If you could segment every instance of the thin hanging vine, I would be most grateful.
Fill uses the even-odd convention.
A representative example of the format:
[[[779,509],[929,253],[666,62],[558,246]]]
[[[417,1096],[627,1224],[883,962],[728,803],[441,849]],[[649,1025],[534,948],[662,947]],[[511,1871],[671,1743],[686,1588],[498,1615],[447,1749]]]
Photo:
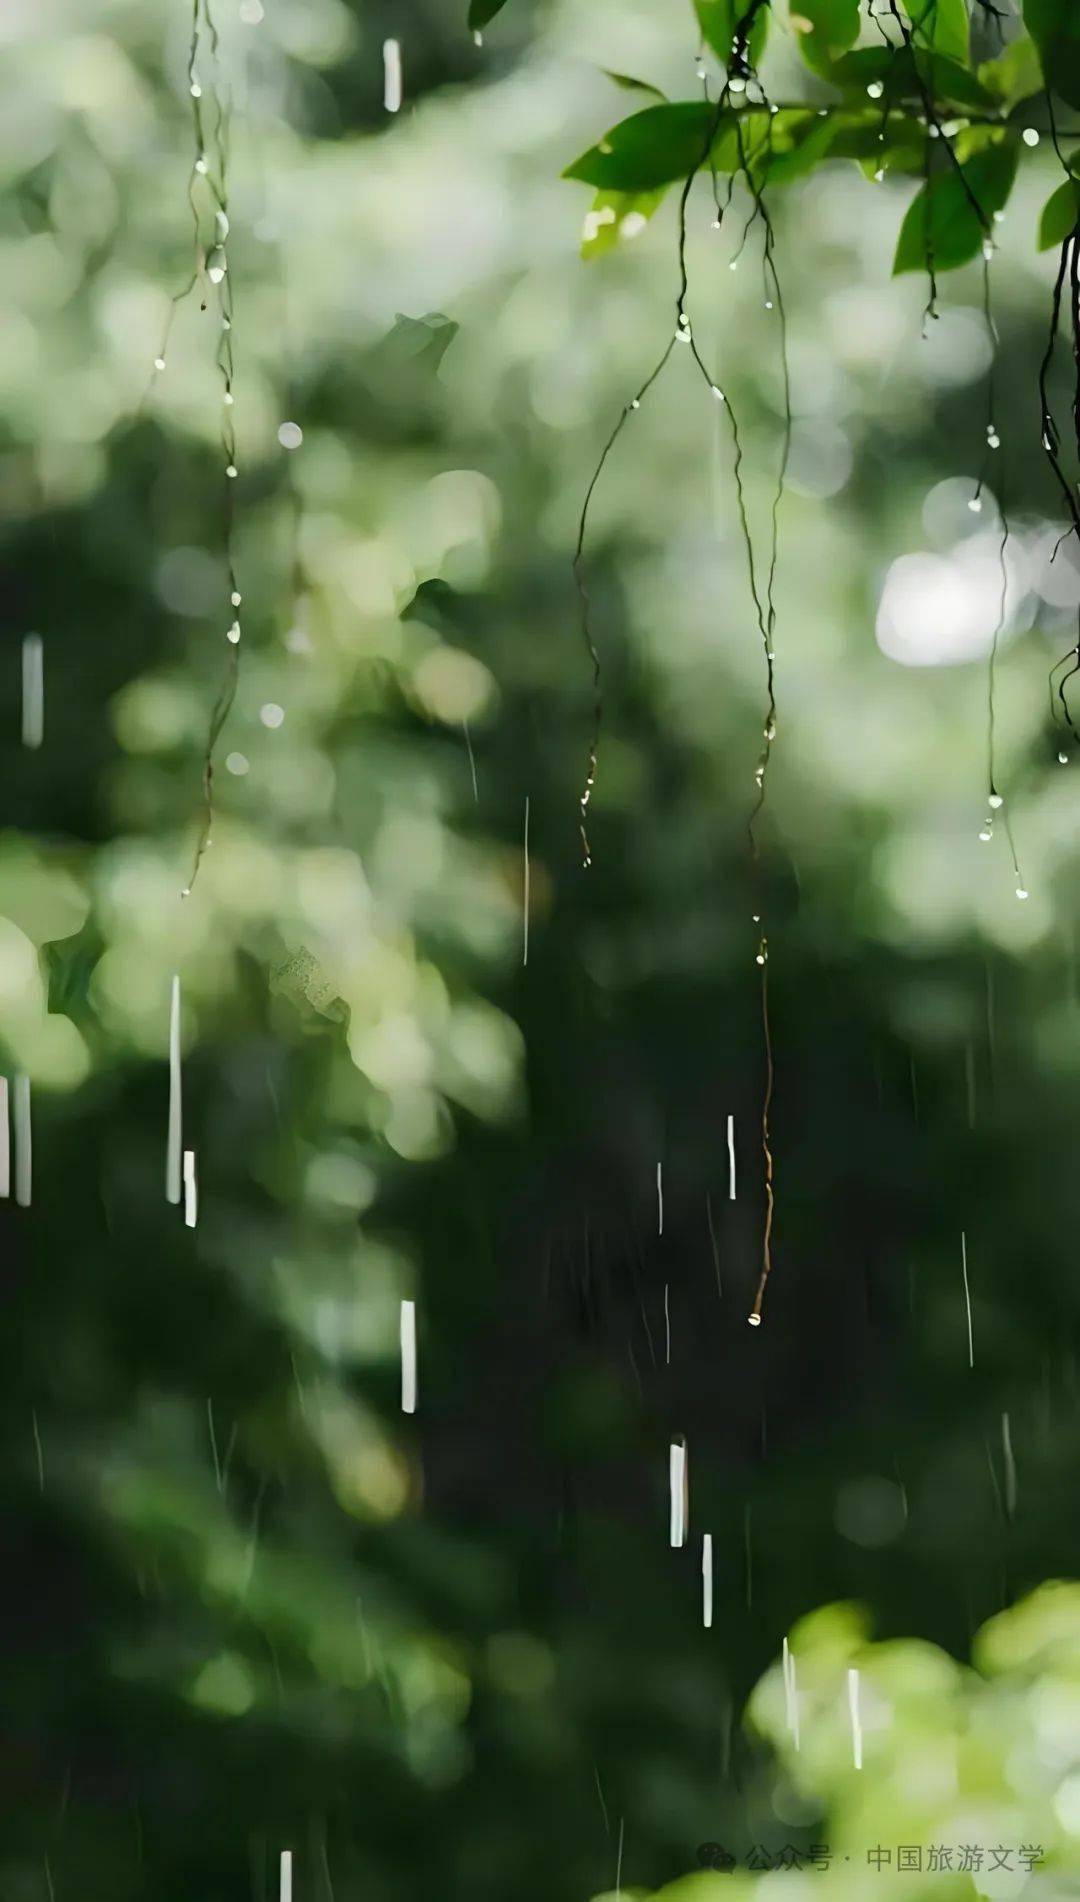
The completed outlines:
[[[603,711],[602,666],[584,571],[588,524],[596,488],[613,447],[682,342],[726,416],[732,439],[736,504],[752,601],[766,663],[766,711],[749,828],[755,890],[759,883],[756,825],[763,807],[776,723],[774,632],[779,517],[793,426],[786,343],[787,318],[775,263],[775,239],[765,188],[808,176],[825,161],[852,160],[878,185],[890,174],[912,174],[921,181],[901,223],[893,273],[924,271],[929,284],[924,323],[938,317],[941,275],[981,258],[983,311],[991,346],[986,392],[985,438],[971,508],[980,513],[993,457],[1002,447],[997,422],[997,343],[991,279],[996,227],[1012,192],[1022,154],[1039,146],[1042,130],[1030,119],[1043,106],[1065,179],[1042,212],[1040,244],[1060,247],[1048,342],[1038,373],[1042,442],[1080,548],[1080,506],[1062,462],[1061,438],[1049,391],[1067,283],[1074,359],[1073,431],[1080,464],[1080,153],[1064,149],[1080,132],[1061,127],[1054,100],[1080,109],[1080,12],[1072,0],[1024,0],[1021,17],[989,0],[800,0],[786,19],[818,95],[780,106],[769,98],[758,74],[768,31],[777,27],[772,0],[693,0],[703,39],[725,74],[714,102],[700,55],[701,99],[673,103],[661,96],[619,123],[566,170],[598,193],[586,223],[587,256],[641,230],[673,185],[678,185],[675,331],[613,425],[584,494],[572,564],[593,688],[592,728],[578,809],[583,864],[593,862],[587,821],[597,779]],[[757,560],[743,481],[743,445],[729,392],[712,376],[699,350],[688,315],[687,210],[695,179],[708,170],[717,230],[722,229],[740,177],[750,191],[750,209],[731,266],[734,270],[756,224],[762,223],[765,306],[777,312],[784,388],[784,435],[765,567]],[[750,1321],[757,1325],[771,1268],[774,1180],[770,1122],[774,1075],[767,978],[768,942],[759,897],[754,910],[766,1068],[761,1126],[766,1198],[762,1273]],[[1008,610],[1008,514],[1001,500],[1000,602],[987,670],[987,817],[979,837],[989,839],[1005,801],[997,779],[995,712],[996,665]],[[1076,736],[1066,688],[1080,670],[1080,619],[1076,641],[1052,672],[1054,712]],[[497,15],[507,0],[470,0],[469,23],[477,31]],[[1009,815],[1003,814],[1018,899],[1027,898]],[[972,29],[997,45],[994,57],[977,58]]]
[[[220,41],[209,0],[193,0],[186,76],[191,105],[194,156],[186,188],[193,221],[193,263],[190,275],[171,299],[154,367],[154,381],[165,371],[172,330],[180,305],[199,288],[202,312],[213,307],[219,330],[213,358],[221,382],[221,537],[228,593],[227,655],[226,668],[211,711],[202,761],[202,809],[190,873],[181,895],[190,896],[203,856],[212,839],[214,758],[217,742],[233,704],[238,680],[241,594],[236,576],[234,546],[237,446],[234,418],[234,309],[227,245],[230,230],[228,189],[230,101],[220,75]]]

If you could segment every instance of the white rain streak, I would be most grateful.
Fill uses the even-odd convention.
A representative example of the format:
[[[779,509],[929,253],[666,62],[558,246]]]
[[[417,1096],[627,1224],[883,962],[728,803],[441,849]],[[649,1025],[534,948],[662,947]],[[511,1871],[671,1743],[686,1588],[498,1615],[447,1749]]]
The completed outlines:
[[[292,1853],[289,1849],[281,1852],[280,1861],[279,1902],[292,1902]]]
[[[853,1762],[856,1770],[861,1770],[863,1766],[863,1743],[860,1710],[860,1674],[857,1668],[848,1669],[847,1677],[849,1710],[852,1738]]]
[[[13,1099],[13,1116],[15,1147],[15,1198],[18,1206],[26,1208],[32,1205],[32,1142],[30,1078],[21,1072],[14,1078]]]
[[[782,1656],[786,1722],[788,1731],[792,1738],[796,1750],[801,1749],[796,1664],[786,1636],[783,1641],[783,1651]]]
[[[703,1537],[702,1554],[702,1591],[703,1595],[702,1608],[704,1628],[711,1629],[713,1622],[713,1542],[711,1534],[706,1533]]]
[[[403,1412],[411,1414],[416,1412],[417,1390],[416,1316],[414,1301],[402,1299],[400,1313],[401,1393],[401,1407]]]
[[[403,95],[402,65],[400,44],[396,39],[390,38],[383,42],[384,88],[384,109],[391,114],[400,111]]]
[[[727,1116],[727,1142],[729,1169],[729,1200],[734,1201],[736,1197],[736,1168],[735,1145],[735,1121],[733,1113]]]
[[[662,1163],[658,1161],[656,1167],[656,1179],[658,1226],[658,1234],[662,1236],[663,1232],[663,1221],[664,1215],[663,1190]]]
[[[1007,1411],[1002,1413],[1001,1420],[1003,1453],[1005,1470],[1005,1502],[1007,1515],[1010,1519],[1014,1517],[1017,1503],[1017,1475],[1011,1437],[1010,1417]]]
[[[670,1442],[669,1467],[670,1493],[670,1544],[672,1548],[680,1548],[685,1544],[687,1527],[687,1452],[685,1439]]]
[[[528,959],[529,933],[530,887],[529,827],[530,803],[527,795],[525,801],[524,832],[523,879],[523,967],[527,967]]]
[[[22,744],[29,749],[41,748],[44,735],[44,691],[43,642],[40,635],[32,633],[25,636],[22,645],[22,717],[21,730]]]
[[[8,1198],[10,1194],[10,1143],[8,1082],[6,1077],[0,1077],[0,1197]]]
[[[183,1152],[183,1183],[184,1217],[186,1226],[193,1228],[197,1225],[198,1209],[198,1193],[195,1151],[190,1149]]]
[[[670,1294],[669,1283],[665,1282],[664,1287],[665,1351],[665,1363],[670,1366],[671,1358],[671,1333],[670,1310]]]
[[[182,1142],[181,1021],[181,1000],[179,975],[173,975],[171,991],[169,1042],[169,1097],[166,1162],[166,1199],[173,1204],[181,1202],[182,1186]]]
[[[478,786],[475,760],[468,723],[464,718],[462,724],[469,764],[474,801],[479,804]]]
[[[975,1363],[974,1354],[972,1316],[967,1261],[966,1238],[966,1232],[961,1233],[962,1269],[966,1311],[969,1357],[969,1367],[973,1369]]]

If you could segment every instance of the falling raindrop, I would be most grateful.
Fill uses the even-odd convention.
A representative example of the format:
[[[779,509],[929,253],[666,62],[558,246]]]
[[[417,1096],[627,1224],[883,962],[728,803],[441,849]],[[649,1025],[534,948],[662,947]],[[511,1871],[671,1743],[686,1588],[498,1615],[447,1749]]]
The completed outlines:
[[[669,1456],[670,1508],[670,1544],[672,1548],[680,1548],[685,1544],[687,1525],[687,1452],[685,1439],[671,1441]]]
[[[400,43],[392,38],[385,41],[383,47],[384,77],[384,109],[389,113],[397,113],[401,108],[403,92],[401,50]]]
[[[178,1204],[181,1199],[182,1099],[181,1056],[181,997],[179,975],[173,975],[171,989],[169,1041],[169,1096],[166,1165],[166,1197],[171,1204]]]
[[[855,1769],[861,1771],[863,1764],[863,1743],[860,1710],[860,1675],[857,1668],[849,1668],[847,1676],[849,1710],[852,1738],[853,1760]]]
[[[415,1413],[417,1402],[417,1374],[416,1319],[415,1302],[402,1299],[400,1311],[401,1397],[401,1410],[409,1414]]]
[[[198,1206],[198,1195],[196,1171],[196,1159],[194,1150],[184,1150],[183,1157],[184,1218],[186,1227],[194,1228],[197,1224]]]
[[[13,1116],[15,1147],[15,1198],[18,1205],[24,1209],[32,1205],[32,1146],[31,1089],[29,1076],[20,1072],[14,1079],[13,1100]]]
[[[43,641],[40,635],[32,633],[25,636],[22,645],[22,744],[29,749],[36,750],[42,745],[44,729]]]
[[[961,1233],[962,1272],[967,1322],[969,1357],[969,1367],[974,1368],[973,1328],[967,1260],[966,1241],[966,1232]]]

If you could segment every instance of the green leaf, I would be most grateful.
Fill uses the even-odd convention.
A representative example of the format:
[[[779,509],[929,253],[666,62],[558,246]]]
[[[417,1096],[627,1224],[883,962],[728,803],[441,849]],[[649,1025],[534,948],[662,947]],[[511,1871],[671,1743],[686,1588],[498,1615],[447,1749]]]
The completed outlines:
[[[767,4],[761,4],[753,11],[753,0],[692,0],[703,38],[726,69],[731,57],[732,46],[740,24],[753,12],[753,23],[749,33],[748,52],[751,62],[756,65],[763,50],[768,28],[769,9]]]
[[[1080,109],[1080,9],[1075,0],[1023,0],[1023,17],[1038,50],[1046,84],[1072,107]]]
[[[981,64],[977,74],[979,81],[1006,112],[1011,112],[1015,106],[1043,89],[1043,77],[1037,49],[1032,39],[1026,33],[1011,43],[999,57]]]
[[[907,0],[907,10],[912,23],[912,33],[916,43],[966,66],[969,58],[970,40],[966,0]]]
[[[809,66],[817,71],[828,71],[834,61],[858,40],[860,28],[860,0],[795,0],[789,18],[797,36],[800,51]]]
[[[607,136],[568,167],[564,176],[591,184],[612,200],[657,192],[699,167],[731,175],[745,169],[753,185],[780,184],[805,175],[827,157],[852,158],[877,168],[919,170],[925,159],[925,133],[911,118],[894,115],[887,125],[885,142],[881,142],[882,112],[865,104],[821,115],[814,107],[785,107],[775,114],[749,107],[717,109],[700,101],[650,106],[613,127]],[[993,134],[976,127],[972,134],[981,149]],[[704,151],[711,126],[714,130],[711,151]],[[594,212],[609,209],[607,199],[593,207]]]
[[[1045,250],[1060,246],[1075,228],[1080,217],[1080,182],[1069,177],[1054,191],[1044,207],[1041,215],[1038,236],[1038,249]]]
[[[881,110],[853,111],[831,115],[834,133],[829,152],[829,157],[855,159],[872,178],[877,171],[921,171],[925,162],[926,133],[911,116],[893,114],[884,127],[886,137],[882,141],[883,120]]]
[[[507,0],[470,0],[468,15],[468,27],[474,31],[478,31],[488,24],[501,10]]]
[[[417,370],[436,376],[446,352],[459,330],[459,324],[441,313],[433,312],[418,319],[398,312],[393,326],[377,347],[381,365],[396,372]]]
[[[601,69],[606,77],[620,89],[633,92],[640,92],[650,95],[659,101],[666,103],[666,96],[661,90],[650,83],[609,69]]]
[[[644,109],[611,129],[603,139],[568,167],[562,176],[583,181],[603,190],[635,193],[654,190],[686,176],[701,163],[716,109],[703,101],[658,105]]]
[[[809,173],[822,160],[832,155],[835,143],[850,122],[850,116],[840,111],[823,116],[813,107],[785,107],[774,113],[729,109],[722,116],[709,158],[716,172],[735,173],[745,170],[753,186],[785,183]]]
[[[761,138],[755,141],[753,152],[747,154],[749,173],[756,183],[783,183],[809,173],[819,161],[828,156],[838,129],[838,120],[832,114],[823,119],[816,110],[786,109],[766,120]],[[718,169],[737,169],[737,165],[732,167],[723,166],[714,158]]]
[[[882,103],[921,102],[920,80],[938,105],[951,105],[983,111],[993,109],[996,101],[972,73],[956,61],[935,52],[918,51],[913,55],[905,49],[867,47],[855,49],[833,63],[826,76],[844,90],[864,97],[868,83],[879,82],[885,87]]]
[[[667,186],[650,192],[634,193],[602,191],[598,193],[584,221],[581,251],[582,258],[592,259],[605,254],[638,236],[665,197]]]
[[[1016,172],[1019,148],[1016,138],[1002,138],[978,152],[962,165],[963,182],[955,167],[938,171],[918,193],[903,220],[894,261],[894,274],[926,269],[930,253],[936,273],[957,268],[979,255],[987,232],[970,199],[974,198],[987,222],[1007,201]]]

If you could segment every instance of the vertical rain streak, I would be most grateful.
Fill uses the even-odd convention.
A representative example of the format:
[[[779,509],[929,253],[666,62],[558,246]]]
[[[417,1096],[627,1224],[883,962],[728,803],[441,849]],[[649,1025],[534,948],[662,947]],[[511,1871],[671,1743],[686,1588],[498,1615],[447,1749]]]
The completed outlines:
[[[687,1449],[685,1439],[671,1440],[669,1454],[670,1515],[670,1544],[672,1548],[681,1548],[686,1543],[688,1509]]]
[[[20,1207],[29,1208],[32,1201],[32,1136],[30,1079],[24,1072],[15,1076],[13,1094],[13,1115],[15,1146],[15,1200]]]
[[[848,1700],[854,1769],[862,1771],[863,1763],[863,1743],[860,1704],[860,1674],[857,1668],[852,1667],[848,1669],[847,1678]]]
[[[31,750],[41,748],[44,736],[44,689],[43,644],[41,636],[30,632],[24,638],[22,645],[22,695],[21,736],[23,746]]]
[[[182,1086],[181,1063],[181,996],[179,975],[174,975],[172,979],[170,1001],[169,1048],[169,1094],[165,1176],[166,1198],[172,1204],[180,1204],[182,1192]]]
[[[183,1152],[183,1192],[185,1225],[191,1229],[197,1225],[198,1211],[198,1192],[195,1151],[190,1149]]]
[[[782,1660],[785,1701],[785,1712],[787,1728],[797,1751],[801,1748],[796,1663],[785,1635],[782,1651]]]
[[[383,44],[384,94],[384,108],[388,113],[395,114],[400,110],[403,98],[403,79],[400,41],[389,37]]]
[[[417,1401],[416,1302],[410,1300],[402,1300],[400,1310],[401,1405],[401,1410],[408,1414],[415,1414]]]
[[[529,824],[530,818],[530,802],[528,794],[525,799],[524,816],[523,867],[523,936],[522,959],[523,968],[528,966],[529,936],[530,891]]]
[[[973,1329],[966,1242],[966,1232],[961,1232],[961,1248],[962,1274],[966,1315],[969,1367],[973,1369],[975,1364],[973,1338]]]

